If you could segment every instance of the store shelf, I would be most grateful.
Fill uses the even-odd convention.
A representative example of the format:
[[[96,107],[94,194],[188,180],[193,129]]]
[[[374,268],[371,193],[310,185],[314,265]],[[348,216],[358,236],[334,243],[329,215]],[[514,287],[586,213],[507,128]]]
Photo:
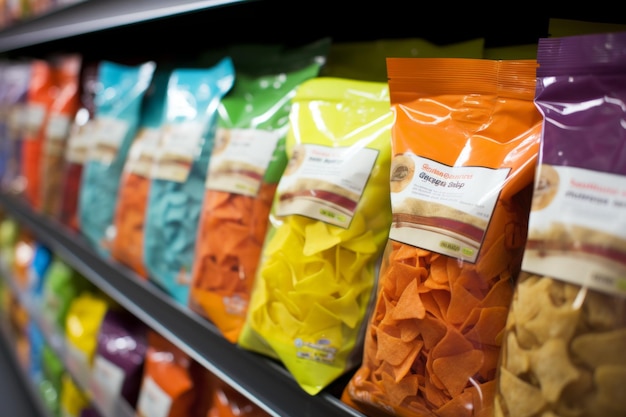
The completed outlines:
[[[99,31],[133,24],[146,22],[165,17],[170,17],[235,3],[247,0],[94,0],[85,0],[45,15],[11,26],[0,33],[0,52],[4,52],[76,36],[83,35]]]
[[[39,215],[20,199],[10,195],[0,194],[0,204],[8,214],[14,218],[24,227],[30,230],[55,253],[138,318],[181,348],[195,360],[272,415],[277,416],[324,417],[358,417],[363,415],[343,404],[335,395],[325,392],[312,396],[302,390],[282,366],[269,359],[238,347],[227,341],[211,323],[171,300],[165,293],[149,282],[141,280],[122,265],[103,259],[79,236],[52,220]]]
[[[487,45],[530,43],[547,33],[547,15],[538,13],[514,14],[498,9],[488,14],[471,4],[455,6],[458,13],[451,14],[443,4],[437,3],[416,7],[399,0],[393,0],[379,7],[365,6],[361,3],[346,3],[346,7],[338,8],[335,0],[320,0],[307,4],[284,0],[85,0],[79,3],[33,20],[24,22],[0,32],[0,52],[12,57],[31,56],[44,56],[52,51],[80,52],[90,59],[141,60],[151,59],[193,62],[197,58],[232,43],[275,43],[298,45],[329,37],[336,42],[415,37],[424,38],[438,45],[485,37]],[[446,16],[439,19],[432,16]]]

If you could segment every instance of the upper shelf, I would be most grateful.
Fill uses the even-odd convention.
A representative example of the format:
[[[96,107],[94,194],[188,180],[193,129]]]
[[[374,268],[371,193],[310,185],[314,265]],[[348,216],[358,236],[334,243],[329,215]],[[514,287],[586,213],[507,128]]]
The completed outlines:
[[[14,24],[0,32],[0,53],[29,47],[41,44],[128,25],[147,22],[166,17],[180,16],[187,13],[200,11],[252,0],[102,0],[83,0],[58,10],[54,10],[47,14]]]
[[[191,62],[203,54],[234,43],[262,43],[301,44],[329,37],[335,42],[404,38],[422,38],[437,44],[446,44],[480,38],[484,39],[486,47],[534,44],[539,38],[549,36],[549,20],[553,18],[625,24],[626,19],[609,0],[594,2],[593,6],[570,4],[565,8],[542,5],[537,8],[529,4],[514,13],[505,8],[493,8],[488,12],[472,3],[455,4],[451,13],[447,2],[433,2],[427,5],[408,3],[403,0],[390,0],[367,6],[360,3],[337,7],[336,0],[317,0],[307,3],[282,0],[79,0],[42,16],[20,22],[0,31],[0,53],[9,57],[42,56],[57,52],[79,52],[87,59],[139,60],[152,59],[170,59],[178,63],[187,59]]]

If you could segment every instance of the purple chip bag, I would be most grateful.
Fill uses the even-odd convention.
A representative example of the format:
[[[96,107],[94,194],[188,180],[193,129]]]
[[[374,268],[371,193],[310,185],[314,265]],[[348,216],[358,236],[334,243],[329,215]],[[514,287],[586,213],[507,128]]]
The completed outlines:
[[[612,294],[626,295],[626,211],[626,123],[626,32],[543,39],[539,42],[537,80],[535,103],[544,117],[542,145],[523,269],[539,274],[544,274]]]
[[[626,129],[623,122],[625,115],[624,107],[626,100],[626,32],[615,33],[540,39],[538,53],[540,64],[537,73],[539,80],[537,84],[536,100],[539,110],[545,115],[544,136],[549,138],[542,146],[542,163],[576,167],[595,171],[626,175]]]
[[[127,311],[113,309],[109,309],[104,318],[99,331],[96,352],[93,364],[91,387],[95,402],[105,415],[127,415],[127,410],[121,410],[120,407],[135,408],[140,389],[147,346],[147,326]]]
[[[623,395],[626,375],[626,206],[626,32],[540,39],[538,47],[538,64],[535,104],[544,117],[542,139],[521,273],[518,278],[507,322],[497,379],[495,406],[497,417],[553,415],[626,416],[626,402]]]

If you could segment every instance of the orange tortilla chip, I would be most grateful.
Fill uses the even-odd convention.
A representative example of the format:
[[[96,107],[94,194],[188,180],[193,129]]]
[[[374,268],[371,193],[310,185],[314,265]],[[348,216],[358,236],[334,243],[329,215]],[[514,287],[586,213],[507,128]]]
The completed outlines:
[[[446,317],[449,322],[456,324],[461,324],[466,320],[472,309],[476,307],[481,302],[472,293],[467,291],[458,281],[454,286],[450,296],[450,304],[448,308]]]
[[[447,390],[452,397],[458,396],[468,384],[470,379],[476,374],[481,367],[484,359],[484,354],[479,350],[474,349],[452,356],[447,356],[434,359],[433,364],[433,371],[440,379],[445,386]]]
[[[379,329],[377,333],[378,341],[378,346],[377,355],[380,359],[384,359],[393,366],[397,366],[401,364],[404,359],[408,357],[413,347],[412,343],[403,342],[400,338]]]
[[[391,265],[387,273],[389,280],[395,283],[394,292],[394,298],[400,297],[410,283],[420,279],[427,271],[423,268],[415,267],[402,263]]]
[[[432,261],[430,267],[430,274],[429,278],[438,284],[445,285],[447,286],[449,284],[448,273],[448,258],[439,256]]]
[[[383,374],[382,382],[385,389],[389,394],[389,399],[393,405],[398,405],[404,401],[408,397],[416,394],[418,390],[418,382],[417,375],[412,375],[399,381],[396,381],[386,374]]]
[[[437,417],[471,417],[473,414],[472,397],[471,393],[463,392],[463,393],[453,398],[442,406],[437,409]]]
[[[394,371],[395,381],[399,382],[406,377],[410,370],[414,362],[421,350],[423,346],[423,341],[417,341],[416,343],[412,344],[413,348],[407,357],[403,361],[400,365],[394,367]]]
[[[423,304],[422,304],[420,296],[417,290],[417,282],[414,280],[408,284],[400,297],[396,306],[391,314],[391,317],[397,320],[408,319],[421,319],[425,317],[426,310]]]
[[[441,341],[446,334],[447,329],[444,323],[430,315],[428,315],[422,320],[415,325],[419,330],[421,337],[424,341],[424,345],[427,350],[430,351]]]
[[[474,342],[478,345],[488,345],[495,346],[500,345],[497,339],[504,328],[507,318],[508,312],[508,308],[502,307],[491,307],[481,309],[479,318],[474,327],[465,334],[468,339]]]

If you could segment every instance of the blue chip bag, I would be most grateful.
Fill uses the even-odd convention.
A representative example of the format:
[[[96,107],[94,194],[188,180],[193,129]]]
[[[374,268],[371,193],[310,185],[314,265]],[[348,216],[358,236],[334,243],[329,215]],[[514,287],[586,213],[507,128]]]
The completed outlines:
[[[103,60],[98,67],[98,78],[99,86],[95,93],[95,104],[94,127],[81,180],[78,207],[80,230],[89,243],[102,255],[108,256],[111,236],[107,235],[112,228],[120,178],[128,151],[139,126],[143,98],[151,82],[156,65],[151,61],[139,65],[129,66]]]
[[[204,193],[204,186],[215,135],[217,110],[222,98],[233,86],[235,75],[234,67],[230,57],[225,57],[213,66],[202,68],[175,68],[169,78],[162,142],[157,151],[151,173],[151,181],[144,229],[144,262],[149,274],[149,278],[179,303],[187,305],[197,230]]]

